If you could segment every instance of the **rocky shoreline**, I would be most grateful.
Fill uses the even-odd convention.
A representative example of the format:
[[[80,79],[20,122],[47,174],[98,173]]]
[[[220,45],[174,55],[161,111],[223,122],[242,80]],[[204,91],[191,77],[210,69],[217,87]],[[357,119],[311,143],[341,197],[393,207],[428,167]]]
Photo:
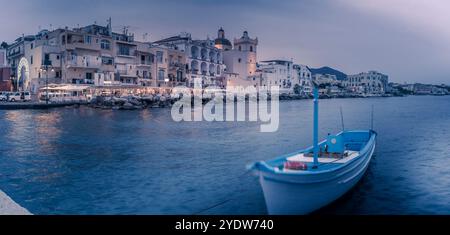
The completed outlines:
[[[132,95],[119,97],[113,96],[99,96],[92,98],[88,105],[90,107],[98,109],[127,110],[137,110],[149,108],[163,108],[172,107],[173,104],[180,99],[181,96],[175,97],[168,94],[155,94],[157,95],[135,96]],[[282,94],[278,97],[280,101],[287,100],[297,100],[312,99],[312,97],[306,95],[288,94]],[[319,99],[346,98],[369,98],[356,95],[343,95],[337,96],[321,95]],[[236,97],[228,99],[224,95],[224,102],[236,102]],[[212,100],[212,98],[206,98],[202,97],[202,103],[205,104]],[[375,96],[378,97],[390,97],[393,95],[385,95],[383,96]],[[246,95],[246,100],[250,99]],[[194,101],[194,98],[192,98],[192,105]],[[271,99],[270,94],[268,99]]]

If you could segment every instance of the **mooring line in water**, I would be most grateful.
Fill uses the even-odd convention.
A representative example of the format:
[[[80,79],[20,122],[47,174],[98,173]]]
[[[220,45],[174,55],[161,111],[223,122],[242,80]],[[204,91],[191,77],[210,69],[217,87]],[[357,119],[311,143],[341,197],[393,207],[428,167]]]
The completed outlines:
[[[226,203],[235,199],[237,199],[236,197],[233,197],[226,199],[207,208],[201,210],[195,213],[192,214],[194,215],[198,215],[209,210],[213,209]],[[251,172],[250,169],[243,174],[235,178],[238,179],[245,176]],[[240,193],[247,191],[244,189],[237,189],[233,191],[233,195],[236,192],[242,192]]]

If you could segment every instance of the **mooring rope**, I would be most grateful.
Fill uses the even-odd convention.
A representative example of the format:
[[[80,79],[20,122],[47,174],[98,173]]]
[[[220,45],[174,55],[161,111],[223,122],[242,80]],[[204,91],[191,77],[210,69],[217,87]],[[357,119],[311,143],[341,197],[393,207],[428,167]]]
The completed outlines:
[[[235,194],[237,192],[245,192],[246,190],[240,187],[237,189],[232,191],[234,192],[230,193],[230,197],[204,209],[198,211],[192,214],[194,215],[198,215],[215,208],[227,203],[233,200],[237,199],[237,197],[232,197],[231,195]],[[238,179],[247,175],[251,172],[251,170],[247,170],[246,172],[241,175],[235,178]],[[239,189],[240,188],[242,189]]]

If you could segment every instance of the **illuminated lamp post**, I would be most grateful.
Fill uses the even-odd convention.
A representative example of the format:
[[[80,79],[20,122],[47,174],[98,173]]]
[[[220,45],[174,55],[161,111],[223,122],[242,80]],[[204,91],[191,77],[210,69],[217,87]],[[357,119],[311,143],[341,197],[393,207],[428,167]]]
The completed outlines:
[[[43,65],[40,70],[41,72],[45,72],[46,74],[46,103],[47,105],[49,101],[48,92],[48,72],[49,68],[51,68],[51,72],[52,72],[56,71],[51,66],[51,61],[49,60],[45,60],[43,64]]]

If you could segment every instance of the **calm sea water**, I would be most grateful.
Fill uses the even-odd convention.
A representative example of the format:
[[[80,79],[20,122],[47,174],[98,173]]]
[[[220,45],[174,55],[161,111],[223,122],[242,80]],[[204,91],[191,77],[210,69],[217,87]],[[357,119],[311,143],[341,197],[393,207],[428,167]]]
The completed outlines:
[[[0,111],[0,188],[20,204],[36,214],[265,214],[266,210],[262,192],[256,177],[246,173],[245,165],[258,160],[265,160],[309,146],[312,141],[312,100],[280,102],[281,121],[279,131],[274,133],[259,133],[259,123],[214,122],[176,123],[171,120],[170,109],[156,109],[140,111],[115,111],[84,108],[68,108],[48,110]],[[338,201],[317,213],[331,214],[450,214],[450,97],[420,97],[320,100],[320,120],[321,136],[340,131],[339,106],[344,109],[346,129],[366,129],[370,127],[370,106],[375,105],[375,128],[379,133],[377,150],[366,175],[357,187]]]

